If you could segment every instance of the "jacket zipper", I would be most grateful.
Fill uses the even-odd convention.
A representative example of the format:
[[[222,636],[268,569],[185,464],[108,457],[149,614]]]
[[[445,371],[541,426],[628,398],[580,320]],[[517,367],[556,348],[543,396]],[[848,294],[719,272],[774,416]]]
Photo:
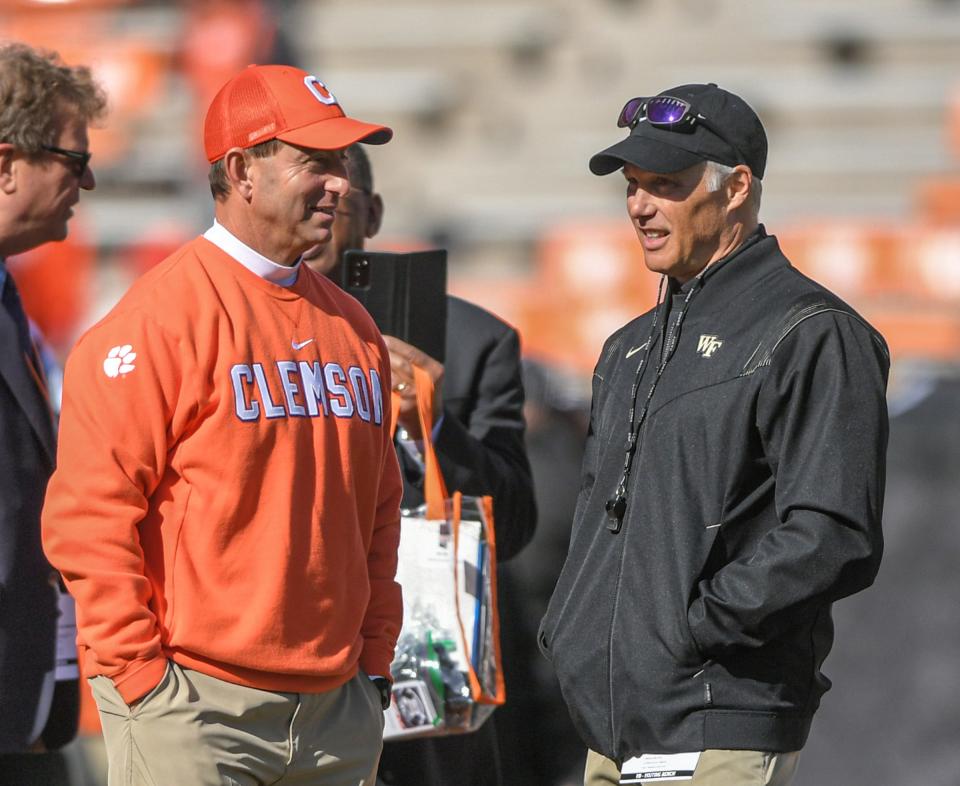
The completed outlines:
[[[690,301],[702,285],[702,272],[687,294],[679,310],[676,320],[671,323],[668,312],[664,320],[664,330],[661,335],[660,348],[660,356],[654,379],[638,418],[632,450],[635,454],[641,452],[649,405],[661,376],[677,347],[681,325]],[[614,704],[613,655],[613,640],[615,624],[619,607],[620,594],[626,550],[625,538],[621,545],[621,552],[616,579],[614,603],[610,624],[608,639],[608,686],[611,740],[610,750],[615,750],[616,735]],[[623,491],[632,459],[627,465],[624,478],[621,484]],[[621,525],[615,528],[607,527],[615,535],[622,531]],[[652,347],[652,340],[646,350],[645,366]],[[626,519],[626,511],[624,507],[621,522]],[[639,386],[639,379],[634,385]]]

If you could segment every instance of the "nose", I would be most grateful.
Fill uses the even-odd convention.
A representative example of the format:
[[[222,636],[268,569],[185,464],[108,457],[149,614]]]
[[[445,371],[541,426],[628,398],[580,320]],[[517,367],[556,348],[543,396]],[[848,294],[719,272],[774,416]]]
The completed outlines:
[[[642,188],[633,185],[628,189],[627,200],[627,206],[628,214],[632,219],[637,220],[652,217],[656,211],[656,207],[649,197],[650,195]]]
[[[350,190],[350,183],[346,176],[332,176],[327,182],[327,190],[338,194],[340,198],[346,197]]]
[[[96,181],[91,167],[88,165],[84,170],[84,171],[80,178],[79,185],[80,188],[87,191],[92,191],[96,186]]]

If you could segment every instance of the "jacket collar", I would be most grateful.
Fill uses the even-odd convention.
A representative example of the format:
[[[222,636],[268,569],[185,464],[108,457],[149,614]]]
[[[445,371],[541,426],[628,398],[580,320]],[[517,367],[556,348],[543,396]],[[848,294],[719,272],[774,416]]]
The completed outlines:
[[[747,290],[775,270],[789,266],[789,262],[780,250],[776,237],[767,233],[762,223],[741,245],[727,256],[708,266],[702,273],[679,288],[684,294],[692,285],[704,290],[693,297],[690,305],[692,310],[702,311],[706,308],[712,310],[735,300]],[[708,291],[710,296],[704,296]]]

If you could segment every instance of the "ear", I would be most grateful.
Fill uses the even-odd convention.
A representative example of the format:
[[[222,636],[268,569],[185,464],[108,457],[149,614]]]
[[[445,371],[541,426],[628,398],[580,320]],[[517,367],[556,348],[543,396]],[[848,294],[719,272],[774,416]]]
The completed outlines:
[[[224,157],[223,164],[226,177],[230,185],[231,193],[236,193],[249,202],[252,195],[253,185],[251,177],[250,161],[242,148],[236,147],[228,150]]]
[[[753,178],[751,170],[745,165],[741,164],[734,168],[734,172],[728,176],[724,184],[728,200],[728,209],[732,212],[746,204],[753,188]]]
[[[372,238],[378,233],[381,226],[384,212],[384,206],[383,201],[379,193],[375,192],[368,198],[368,204],[367,219],[365,233],[366,238]]]
[[[16,173],[14,165],[16,157],[16,149],[11,143],[0,143],[0,192],[7,194],[13,193],[16,189]]]

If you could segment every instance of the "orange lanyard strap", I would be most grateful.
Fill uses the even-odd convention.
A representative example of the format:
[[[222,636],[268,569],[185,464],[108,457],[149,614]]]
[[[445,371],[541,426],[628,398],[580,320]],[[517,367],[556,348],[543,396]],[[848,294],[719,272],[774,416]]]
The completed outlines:
[[[445,519],[445,501],[448,495],[432,440],[432,431],[434,422],[433,405],[434,384],[428,372],[414,364],[414,383],[419,421],[421,426],[422,446],[421,451],[424,462],[424,497],[427,508],[427,519]],[[401,399],[397,392],[392,392],[391,397],[392,426],[394,433],[397,426]]]

